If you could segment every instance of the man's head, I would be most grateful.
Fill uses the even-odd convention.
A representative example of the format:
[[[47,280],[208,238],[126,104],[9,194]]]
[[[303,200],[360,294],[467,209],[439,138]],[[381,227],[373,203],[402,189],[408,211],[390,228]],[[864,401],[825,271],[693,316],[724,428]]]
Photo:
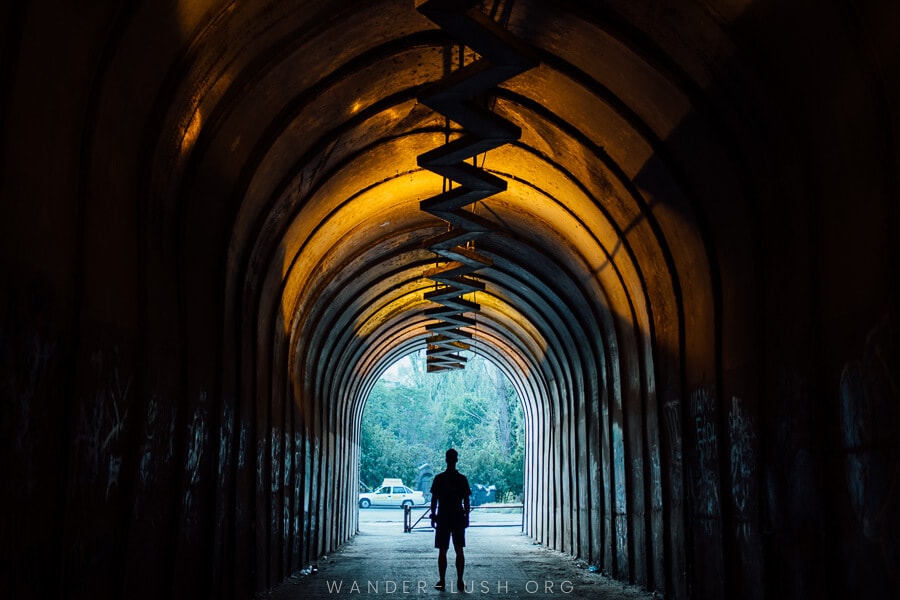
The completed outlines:
[[[458,454],[455,449],[451,448],[446,451],[446,461],[448,465],[455,465],[458,461]]]

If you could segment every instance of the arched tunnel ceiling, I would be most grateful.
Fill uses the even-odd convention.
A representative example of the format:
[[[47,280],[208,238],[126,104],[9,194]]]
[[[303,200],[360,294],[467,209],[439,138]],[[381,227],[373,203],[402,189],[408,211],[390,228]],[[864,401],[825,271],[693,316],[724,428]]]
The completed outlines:
[[[361,411],[368,391],[391,362],[426,344],[426,273],[436,262],[424,242],[448,226],[419,207],[442,187],[441,177],[418,167],[418,156],[445,143],[445,120],[418,99],[457,53],[454,42],[408,0],[186,0],[109,2],[7,2],[0,11],[0,51],[2,266],[0,369],[8,397],[3,421],[12,543],[1,558],[10,582],[40,585],[45,597],[75,588],[94,598],[198,596],[235,597],[261,593],[356,534]],[[534,540],[599,565],[609,575],[678,598],[802,596],[878,597],[895,588],[897,521],[875,524],[895,500],[896,409],[898,226],[899,3],[874,0],[791,2],[765,0],[484,0],[482,11],[538,55],[539,66],[500,84],[489,97],[492,110],[522,129],[521,138],[477,158],[509,187],[474,208],[499,228],[475,242],[493,266],[483,271],[474,347],[507,374],[524,403],[523,531]]]
[[[226,290],[235,311],[249,311],[258,338],[274,355],[285,354],[297,396],[333,397],[341,390],[359,400],[383,370],[401,355],[425,344],[425,272],[436,260],[422,243],[447,225],[419,210],[420,201],[441,191],[441,177],[416,166],[416,156],[445,143],[445,118],[415,100],[420,87],[443,77],[446,57],[456,54],[453,40],[416,11],[413,1],[360,3],[186,5],[181,18],[186,50],[172,76],[174,89],[157,103],[166,118],[154,152],[166,170],[150,174],[157,188],[188,204],[216,203],[233,211]],[[499,231],[478,240],[478,250],[493,259],[494,267],[478,273],[488,287],[480,294],[474,348],[502,365],[520,390],[570,379],[572,365],[598,365],[626,339],[628,348],[639,348],[660,319],[671,325],[656,342],[674,341],[683,326],[685,297],[696,315],[711,310],[709,243],[706,207],[727,198],[732,208],[743,203],[745,168],[733,136],[753,136],[736,109],[706,92],[727,93],[729,79],[752,80],[752,72],[741,70],[720,24],[688,4],[666,16],[680,22],[677,39],[653,21],[663,14],[630,14],[626,2],[618,14],[573,3],[485,2],[484,10],[538,53],[540,66],[501,85],[493,96],[493,110],[522,128],[521,140],[479,157],[485,169],[508,180],[508,190],[477,205],[476,212],[499,224]],[[648,21],[642,30],[628,19]]]

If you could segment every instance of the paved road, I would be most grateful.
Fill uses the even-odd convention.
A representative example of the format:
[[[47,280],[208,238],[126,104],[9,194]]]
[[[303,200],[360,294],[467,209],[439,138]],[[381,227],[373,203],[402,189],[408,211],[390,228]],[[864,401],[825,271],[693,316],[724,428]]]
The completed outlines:
[[[520,532],[522,523],[522,513],[520,509],[496,509],[488,507],[476,507],[471,514],[470,523],[471,527],[492,526],[501,526],[514,528]],[[392,523],[396,523],[399,531],[403,532],[403,512],[402,508],[371,507],[359,510],[360,522],[360,530],[365,531],[369,525]],[[430,509],[426,506],[415,506],[411,512],[413,523],[419,522],[415,527],[431,531],[427,515]]]
[[[266,596],[274,600],[312,600],[344,598],[351,600],[355,598],[403,600],[413,597],[429,597],[453,600],[465,595],[486,599],[546,598],[588,600],[646,600],[654,596],[633,587],[624,586],[590,570],[585,563],[535,544],[516,527],[471,527],[467,532],[465,590],[458,590],[453,584],[443,591],[435,591],[437,551],[433,547],[433,534],[430,528],[417,529],[410,533],[403,533],[403,512],[399,509],[370,509],[360,510],[360,533],[332,554],[319,560],[316,574],[297,574]],[[456,579],[452,548],[449,554],[448,583]]]

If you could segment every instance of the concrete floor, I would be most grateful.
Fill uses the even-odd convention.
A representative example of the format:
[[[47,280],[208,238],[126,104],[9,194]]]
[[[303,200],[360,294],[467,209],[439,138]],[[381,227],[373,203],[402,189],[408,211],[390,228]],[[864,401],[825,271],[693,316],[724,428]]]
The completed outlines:
[[[652,594],[617,582],[591,570],[586,563],[534,543],[515,524],[521,515],[484,515],[475,513],[472,523],[483,525],[470,527],[467,533],[465,590],[458,590],[455,585],[456,574],[452,548],[448,556],[447,589],[439,592],[433,588],[437,578],[437,551],[433,547],[433,531],[426,527],[403,534],[402,511],[387,509],[360,510],[360,532],[336,551],[318,562],[316,574],[297,573],[280,586],[261,596],[275,600],[309,600],[341,597],[392,598],[417,596],[448,599],[468,595],[484,598],[555,598],[629,600],[654,598]]]

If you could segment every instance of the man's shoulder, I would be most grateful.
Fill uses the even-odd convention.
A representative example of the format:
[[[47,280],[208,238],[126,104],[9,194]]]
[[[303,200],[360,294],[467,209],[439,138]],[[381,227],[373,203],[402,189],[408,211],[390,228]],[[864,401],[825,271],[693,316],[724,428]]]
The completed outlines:
[[[455,484],[460,486],[464,485],[468,488],[469,484],[467,477],[461,473],[457,471],[455,474],[454,481]]]

